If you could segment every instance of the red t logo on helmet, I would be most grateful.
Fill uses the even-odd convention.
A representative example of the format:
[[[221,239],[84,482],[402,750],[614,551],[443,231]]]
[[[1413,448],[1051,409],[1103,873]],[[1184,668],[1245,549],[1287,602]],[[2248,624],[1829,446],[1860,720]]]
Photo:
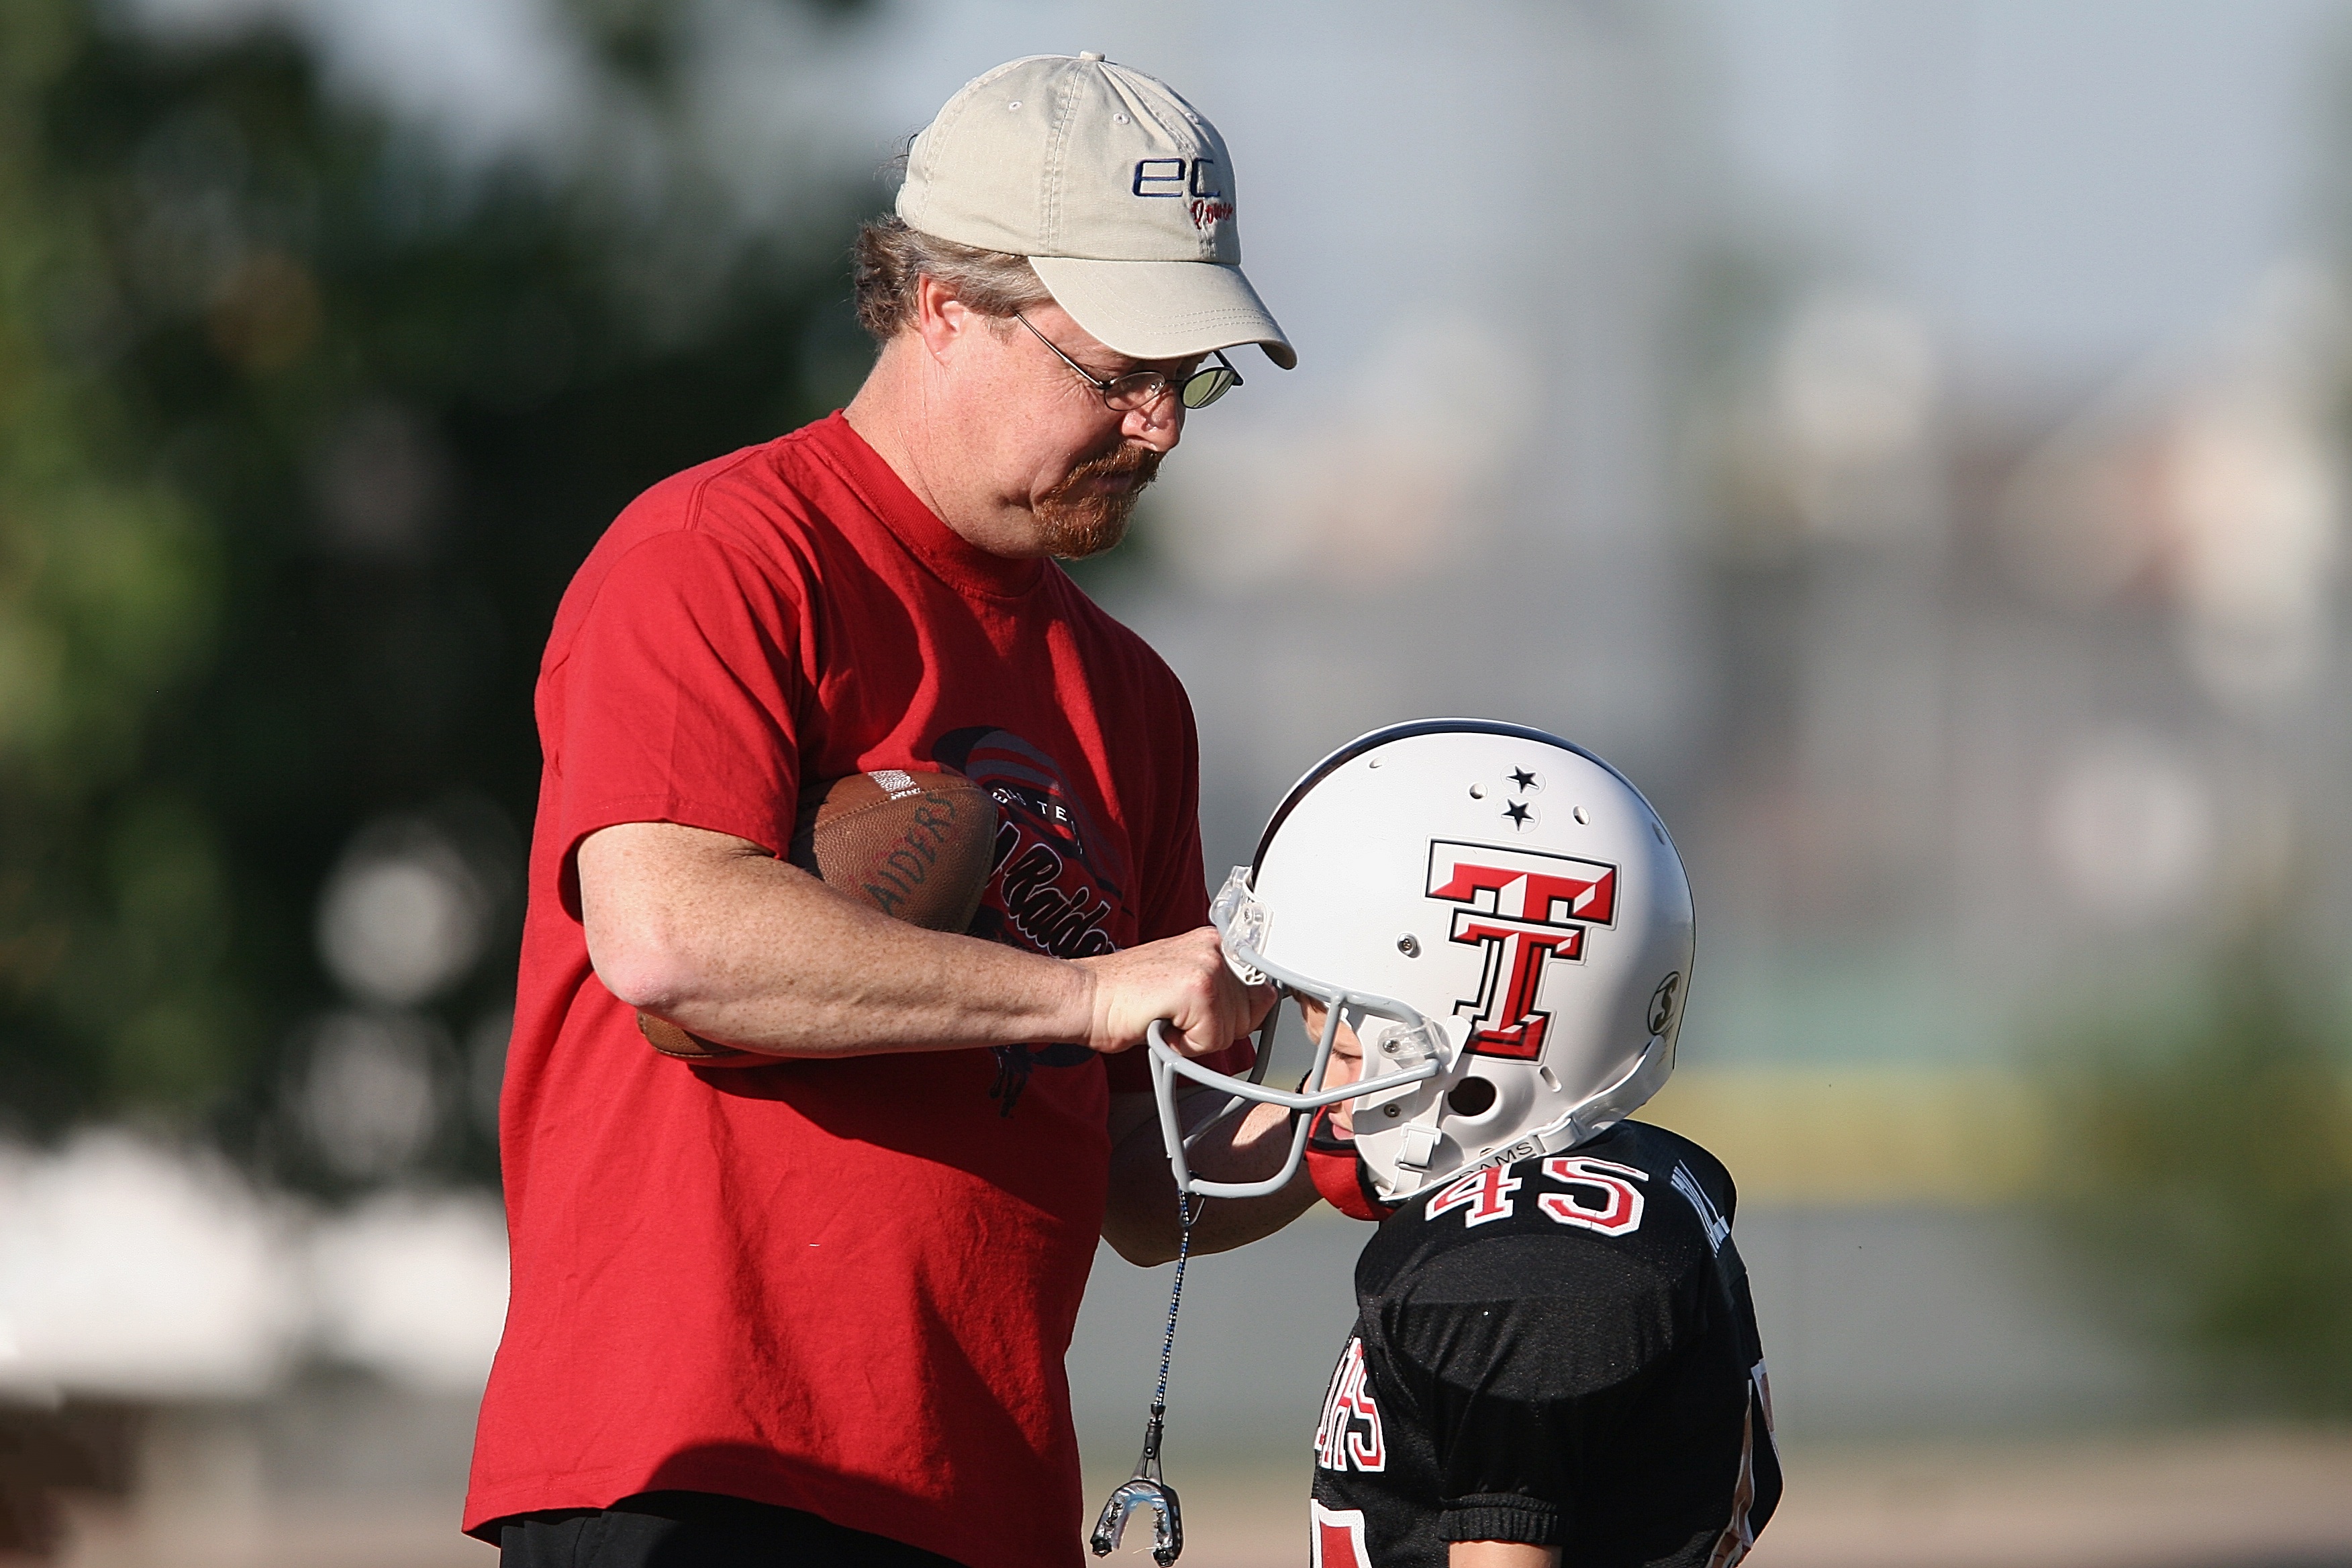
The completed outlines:
[[[1575,858],[1497,847],[1438,840],[1431,845],[1426,896],[1463,906],[1453,912],[1450,941],[1484,946],[1486,962],[1478,995],[1457,1003],[1454,1010],[1475,1023],[1469,1047],[1472,1053],[1529,1060],[1538,1058],[1550,1016],[1535,1005],[1547,964],[1554,957],[1580,962],[1586,928],[1613,925],[1617,868]]]

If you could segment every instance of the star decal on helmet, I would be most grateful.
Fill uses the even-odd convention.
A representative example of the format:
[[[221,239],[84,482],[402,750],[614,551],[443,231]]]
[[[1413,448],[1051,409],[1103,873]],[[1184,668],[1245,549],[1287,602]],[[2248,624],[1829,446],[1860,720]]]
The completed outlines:
[[[1505,815],[1514,823],[1515,826],[1525,827],[1530,820],[1530,809],[1526,804],[1514,802],[1505,807]]]
[[[1537,776],[1524,768],[1515,768],[1509,774],[1517,789],[1526,790],[1534,787],[1537,782]]]

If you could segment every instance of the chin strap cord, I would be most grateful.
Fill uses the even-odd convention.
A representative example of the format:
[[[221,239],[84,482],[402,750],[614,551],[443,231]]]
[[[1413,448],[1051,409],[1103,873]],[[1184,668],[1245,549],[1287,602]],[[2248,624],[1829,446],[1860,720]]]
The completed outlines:
[[[1164,1413],[1165,1397],[1189,1253],[1190,1233],[1205,1198],[1195,1199],[1181,1192],[1178,1195],[1180,1218],[1180,1250],[1172,1279],[1171,1301],[1152,1409],[1155,1424]]]
[[[1105,1504],[1089,1539],[1094,1555],[1106,1556],[1118,1547],[1130,1515],[1150,1509],[1154,1520],[1153,1560],[1159,1568],[1171,1568],[1182,1552],[1182,1533],[1180,1505],[1175,1490],[1163,1479],[1160,1454],[1165,1422],[1166,1394],[1192,1226],[1206,1200],[1179,1192],[1180,1248],[1171,1286],[1171,1295],[1157,1381],[1140,1455],[1130,1479],[1117,1488]]]

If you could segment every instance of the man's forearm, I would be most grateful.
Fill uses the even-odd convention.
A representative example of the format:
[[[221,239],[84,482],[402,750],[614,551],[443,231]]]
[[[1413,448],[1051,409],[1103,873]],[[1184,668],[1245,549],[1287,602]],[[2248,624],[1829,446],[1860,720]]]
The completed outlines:
[[[1063,960],[892,921],[741,838],[668,823],[628,823],[593,832],[576,851],[582,915],[590,959],[601,982],[620,1000],[714,1042],[781,1056],[847,1056],[1039,1042],[1070,1042],[1108,1053],[1134,1047],[1153,1019],[1169,1020],[1174,1048],[1194,1057],[1222,1049],[1253,1026],[1271,999],[1271,989],[1245,987],[1231,973],[1210,927],[1087,959]]]
[[[881,916],[749,843],[690,830],[644,833],[630,825],[593,835],[579,850],[583,913],[592,962],[604,984],[624,1001],[710,1039],[757,1051],[796,1056],[858,1054],[1085,1038],[1091,1012],[1088,976],[1076,965],[987,942],[928,931]]]

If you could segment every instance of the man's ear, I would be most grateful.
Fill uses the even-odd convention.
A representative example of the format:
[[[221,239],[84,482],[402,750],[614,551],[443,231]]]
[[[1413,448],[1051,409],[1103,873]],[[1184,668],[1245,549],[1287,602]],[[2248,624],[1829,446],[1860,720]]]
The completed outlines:
[[[929,353],[935,359],[944,362],[953,356],[969,337],[983,324],[983,320],[941,282],[927,273],[919,277],[916,291],[916,330]]]

